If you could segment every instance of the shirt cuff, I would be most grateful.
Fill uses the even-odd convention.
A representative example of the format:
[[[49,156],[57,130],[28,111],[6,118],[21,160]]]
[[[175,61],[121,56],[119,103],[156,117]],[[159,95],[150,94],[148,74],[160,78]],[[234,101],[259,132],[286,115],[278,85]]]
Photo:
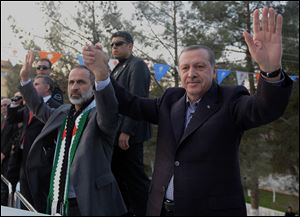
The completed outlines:
[[[31,79],[30,79],[26,81],[20,81],[21,86],[24,86],[30,83],[31,81]]]
[[[106,88],[110,83],[111,81],[109,76],[106,80],[102,81],[95,81],[95,87],[96,91],[100,91]]]

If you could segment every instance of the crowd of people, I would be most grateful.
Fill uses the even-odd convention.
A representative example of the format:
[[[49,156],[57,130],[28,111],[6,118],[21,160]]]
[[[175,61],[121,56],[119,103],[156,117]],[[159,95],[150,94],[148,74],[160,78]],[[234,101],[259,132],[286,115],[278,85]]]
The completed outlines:
[[[238,149],[243,132],[278,119],[284,111],[288,103],[293,83],[281,67],[282,45],[281,41],[282,17],[271,8],[263,8],[261,22],[258,9],[253,14],[253,36],[244,31],[244,37],[252,57],[261,70],[261,76],[256,94],[251,96],[244,86],[225,87],[220,86],[214,81],[215,67],[215,54],[210,48],[203,45],[194,45],[184,48],[178,59],[182,88],[168,88],[159,99],[149,99],[150,72],[143,60],[133,55],[133,47],[134,41],[130,33],[122,30],[111,35],[112,56],[118,59],[118,64],[111,73],[108,66],[108,56],[103,50],[101,44],[88,44],[83,49],[84,64],[73,67],[69,74],[67,92],[70,104],[63,104],[63,92],[51,77],[51,62],[44,58],[36,63],[36,76],[30,80],[35,57],[31,51],[27,53],[20,75],[20,90],[13,99],[3,98],[1,104],[1,173],[15,185],[19,181],[21,187],[20,191],[36,210],[43,213],[75,216],[98,215],[157,215],[167,216],[180,215],[247,215],[240,174]],[[151,137],[150,123],[158,125],[156,152],[154,170],[151,182],[145,173],[143,162],[143,143]],[[1,194],[1,204],[8,203],[3,199]]]

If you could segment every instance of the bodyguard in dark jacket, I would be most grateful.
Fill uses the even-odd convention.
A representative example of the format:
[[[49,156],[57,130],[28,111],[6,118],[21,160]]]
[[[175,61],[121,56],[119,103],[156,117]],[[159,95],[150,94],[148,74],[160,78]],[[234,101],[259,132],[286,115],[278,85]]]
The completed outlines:
[[[142,121],[137,121],[125,116],[121,116],[121,120],[116,141],[115,148],[113,156],[112,165],[113,172],[117,180],[128,209],[131,214],[139,215],[145,215],[148,190],[149,184],[150,182],[144,171],[143,158],[143,142],[150,138],[151,135],[149,123]],[[111,75],[118,83],[131,93],[143,97],[149,97],[150,76],[150,72],[147,66],[143,60],[132,55],[133,40],[130,34],[126,32],[117,32],[112,35],[111,39],[112,43],[111,45],[113,58],[118,59],[119,63],[114,69]]]

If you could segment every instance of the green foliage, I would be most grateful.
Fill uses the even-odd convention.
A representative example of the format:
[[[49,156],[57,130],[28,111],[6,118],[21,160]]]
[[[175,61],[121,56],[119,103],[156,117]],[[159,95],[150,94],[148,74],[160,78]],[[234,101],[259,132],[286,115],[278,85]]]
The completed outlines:
[[[283,116],[277,121],[273,123],[273,128],[275,132],[275,136],[272,142],[274,147],[274,151],[272,159],[273,171],[280,173],[289,173],[296,176],[299,181],[299,82],[294,82],[294,86],[290,101],[288,106]]]
[[[184,12],[184,4],[179,1],[162,1],[158,2],[144,1],[139,1],[134,4],[136,9],[135,19],[140,22],[142,26],[147,27],[150,32],[139,35],[139,37],[146,47],[152,47],[159,48],[163,49],[165,53],[167,53],[168,58],[163,61],[166,62],[176,67],[178,64],[179,47],[181,46],[184,35],[185,23],[188,21],[182,21],[185,19]],[[177,71],[178,70],[174,70],[172,76],[173,76],[174,86],[179,86],[179,75]]]
[[[274,204],[273,201],[273,192],[264,190],[259,190],[260,200],[260,206],[263,207],[276,210],[283,212],[285,212],[287,211],[287,207],[289,206],[293,207],[293,211],[298,215],[299,215],[299,197],[297,197],[292,195],[288,195],[276,192],[276,199]],[[246,202],[251,202],[251,198],[247,196],[246,197]]]
[[[286,6],[282,9],[284,10],[283,15],[284,19],[283,26],[283,48],[284,50],[282,59],[282,63],[285,68],[288,72],[293,73],[299,75],[299,1],[288,1]]]
[[[12,67],[11,71],[7,73],[6,80],[7,78],[8,97],[10,97],[14,96],[15,93],[18,92],[18,88],[20,84],[19,74],[21,67],[22,66],[18,64],[13,67]]]

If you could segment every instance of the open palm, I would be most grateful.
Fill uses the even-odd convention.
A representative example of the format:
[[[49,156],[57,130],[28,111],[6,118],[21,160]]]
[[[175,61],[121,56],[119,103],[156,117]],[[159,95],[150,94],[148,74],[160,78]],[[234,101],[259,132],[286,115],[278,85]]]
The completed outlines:
[[[30,74],[32,70],[32,65],[34,61],[34,55],[32,51],[29,51],[26,55],[24,64],[23,65],[20,71],[20,75],[21,79],[25,81],[29,79]]]
[[[253,38],[249,33],[245,32],[244,33],[245,40],[249,48],[250,53],[252,57],[257,63],[262,71],[269,72],[275,71],[281,67],[282,47],[282,16],[278,15],[276,20],[275,11],[271,8],[264,8],[263,11],[262,21],[260,22],[259,18],[259,14],[258,10],[254,10],[253,21],[253,31],[254,33]]]

